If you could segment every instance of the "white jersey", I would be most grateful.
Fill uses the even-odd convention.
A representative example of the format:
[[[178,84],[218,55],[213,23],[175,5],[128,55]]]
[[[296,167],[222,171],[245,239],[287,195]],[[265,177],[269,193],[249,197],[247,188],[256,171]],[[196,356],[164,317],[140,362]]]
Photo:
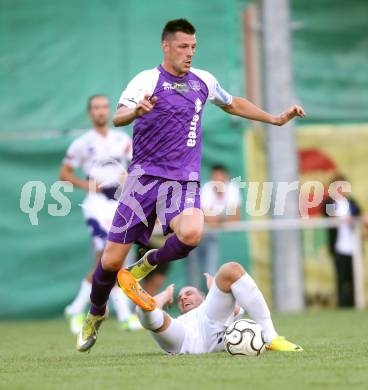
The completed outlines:
[[[354,251],[355,242],[355,238],[352,227],[349,223],[342,223],[337,229],[337,237],[335,245],[335,251],[340,254],[348,256],[352,256]],[[352,217],[350,209],[349,202],[346,198],[342,198],[336,201],[336,211],[335,216],[343,218],[347,218]]]
[[[203,303],[196,308],[176,318],[171,318],[169,326],[166,330],[160,332],[154,331],[150,327],[156,322],[152,318],[158,319],[160,317],[164,322],[164,314],[161,309],[156,309],[152,312],[147,312],[139,308],[136,310],[143,327],[150,330],[152,336],[165,353],[174,354],[197,354],[204,353],[219,352],[224,350],[224,335],[227,328],[230,324],[243,316],[244,310],[240,309],[240,311],[236,310],[236,301],[232,293],[226,293],[220,290],[214,281]],[[151,313],[153,317],[147,321],[146,316],[150,317]],[[235,316],[235,309],[237,312]]]
[[[161,86],[159,85],[160,79],[160,74],[165,71],[160,65],[159,67],[143,71],[134,77],[129,83],[127,87],[123,90],[118,103],[130,108],[135,108],[138,102],[143,99],[145,95],[152,95],[155,91],[159,92],[175,90],[177,87],[175,83],[163,80]],[[226,106],[232,104],[232,96],[227,91],[223,89],[218,81],[210,72],[195,68],[191,68],[190,72],[197,76],[206,86],[208,90],[208,100],[212,103],[220,107]],[[200,90],[200,85],[189,81],[190,86],[194,90]]]
[[[81,136],[74,140],[72,144],[68,148],[64,162],[74,168],[81,168],[87,177],[96,180],[98,184],[108,187],[118,186],[120,176],[124,174],[132,157],[132,142],[130,137],[125,133],[113,129],[109,129],[106,138],[93,129],[91,129]]]
[[[235,317],[234,313],[235,305],[235,301],[232,294],[224,293],[218,289],[214,282],[209,293],[203,303],[196,308],[178,317],[177,320],[184,324],[185,334],[183,343],[181,347],[180,353],[185,354],[192,354],[218,352],[224,350],[224,335],[225,331],[230,324],[243,315],[244,311],[242,309]]]
[[[217,323],[208,319],[203,309],[203,304],[198,307],[176,318],[185,325],[185,336],[180,353],[183,354],[194,354],[216,352],[224,350],[223,338],[226,327],[222,324]]]
[[[241,195],[240,190],[237,184],[233,182],[217,182],[211,181],[204,184],[201,190],[201,202],[202,208],[205,214],[209,216],[214,215],[235,215],[237,210],[241,205]]]
[[[103,187],[101,192],[96,193],[92,192],[88,192],[82,204],[83,214],[92,237],[94,247],[96,251],[102,251],[104,247],[106,238],[114,216],[117,205],[116,196],[116,189],[119,185],[121,177],[126,171],[128,164],[132,157],[132,145],[131,138],[125,133],[110,128],[105,138],[92,128],[81,136],[74,140],[68,149],[63,162],[74,168],[81,168],[86,177],[96,180],[99,185]],[[107,193],[108,188],[112,189],[111,193]]]

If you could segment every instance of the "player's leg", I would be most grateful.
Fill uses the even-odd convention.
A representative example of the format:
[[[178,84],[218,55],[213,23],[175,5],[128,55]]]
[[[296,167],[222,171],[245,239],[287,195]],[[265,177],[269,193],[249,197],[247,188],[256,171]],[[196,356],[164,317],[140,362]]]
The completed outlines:
[[[355,303],[354,294],[354,285],[353,264],[353,257],[349,255],[345,256],[346,260],[346,284],[347,306],[350,307],[354,307]]]
[[[86,351],[92,347],[95,343],[97,338],[97,331],[103,320],[107,318],[106,304],[110,293],[115,284],[118,272],[122,266],[133,242],[138,242],[144,245],[148,245],[148,240],[152,232],[156,218],[155,199],[155,194],[159,181],[153,179],[149,176],[140,176],[132,173],[127,179],[107,237],[107,243],[101,261],[97,266],[93,276],[93,280],[91,294],[91,308],[88,314],[77,342],[77,349],[81,351]]]
[[[130,298],[137,304],[137,314],[141,324],[145,329],[149,330],[152,336],[158,344],[165,352],[173,354],[180,353],[185,337],[185,327],[183,323],[176,319],[172,318],[161,309],[166,304],[171,304],[173,301],[174,285],[169,286],[154,298],[144,291],[131,273],[126,270],[121,270],[118,275],[118,280],[120,285],[128,286],[133,283],[133,288],[137,293]]]
[[[93,268],[81,282],[79,291],[74,299],[65,309],[65,314],[69,321],[70,329],[73,334],[78,334],[82,328],[85,317],[86,306],[90,304],[90,297],[92,285],[92,278],[96,267],[101,258],[105,244],[107,235],[107,231],[102,227],[100,219],[96,212],[91,212],[95,209],[91,206],[101,206],[99,203],[94,205],[93,197],[89,196],[84,202],[84,206],[89,206],[83,208],[85,214],[86,222],[89,231],[92,237],[92,244],[94,255],[94,261]]]
[[[203,233],[204,219],[203,213],[200,207],[199,185],[195,183],[176,183],[180,188],[175,188],[162,199],[158,197],[157,204],[158,216],[163,226],[164,233],[175,232],[165,242],[163,246],[157,250],[148,251],[142,258],[129,269],[130,271],[137,280],[141,280],[159,264],[163,264],[174,260],[186,258],[190,252],[197,246],[201,239]],[[166,207],[168,203],[175,207],[171,208]]]
[[[93,275],[98,264],[101,260],[103,252],[103,248],[101,251],[95,251],[95,263],[93,266],[93,267],[87,275],[85,279],[90,285],[90,287],[92,287]]]
[[[77,334],[79,333],[83,324],[84,316],[84,312],[87,305],[90,304],[90,297],[92,286],[93,275],[97,266],[101,259],[103,252],[102,250],[97,250],[97,248],[103,249],[107,240],[102,238],[99,246],[99,240],[95,239],[101,237],[94,237],[93,241],[95,250],[95,264],[93,268],[84,280],[82,281],[80,290],[74,300],[66,309],[66,313],[70,321],[70,326],[73,334]],[[134,330],[141,329],[137,316],[133,314],[129,306],[129,300],[116,284],[112,289],[110,295],[110,301],[114,308],[120,327],[124,330]],[[130,250],[128,257],[131,252]]]
[[[207,233],[203,238],[200,244],[196,250],[200,249],[200,261],[199,259],[200,269],[199,275],[201,278],[199,288],[204,291],[206,290],[206,284],[203,276],[206,272],[210,275],[215,275],[218,268],[219,248],[218,235],[211,233]]]
[[[232,294],[235,300],[251,317],[255,321],[262,327],[264,337],[269,349],[288,351],[299,351],[303,349],[283,338],[278,336],[272,321],[270,311],[262,293],[250,275],[246,273],[244,269],[239,263],[234,262],[230,262],[221,266],[215,277],[215,284],[222,293],[228,294]],[[214,308],[213,305],[208,307],[208,315],[213,317],[217,315],[213,312]]]
[[[174,260],[185,258],[189,253],[192,250],[197,246],[201,239],[203,231],[203,213],[201,209],[193,208],[182,212],[170,221],[170,228],[173,230],[174,234],[167,239],[162,247],[148,255],[148,262],[153,265],[162,264]]]
[[[218,268],[219,257],[220,251],[219,244],[219,240],[218,233],[211,233],[207,234],[207,240],[205,248],[206,250],[206,254],[207,260],[206,264],[207,268],[203,271],[208,273],[211,275],[215,275]]]
[[[201,261],[202,257],[201,254],[202,250],[201,245],[200,245],[190,252],[185,263],[188,284],[195,287],[200,288],[201,283],[202,279],[202,275],[200,270],[201,266]]]
[[[148,251],[138,262],[132,265],[129,269],[132,274],[138,281],[142,279],[155,268],[157,265],[166,263],[170,261],[186,258],[192,249],[193,250],[197,245],[201,238],[203,230],[203,213],[201,209],[193,208],[188,215],[188,211],[182,212],[170,221],[170,228],[173,230],[174,234],[169,237],[161,248]]]
[[[162,349],[166,352],[172,354],[179,354],[185,338],[185,328],[183,323],[176,319],[171,318],[169,315],[157,307],[152,311],[146,311],[139,307],[137,307],[137,314],[142,326],[146,329],[149,330],[151,335],[160,347]]]
[[[138,330],[142,328],[139,322],[138,318],[136,314],[132,312],[131,308],[130,301],[127,296],[123,293],[118,285],[115,285],[111,291],[109,301],[112,305],[116,314],[118,325],[121,330],[128,331],[134,331]]]
[[[83,305],[83,318],[85,308],[90,302],[90,296],[92,288],[93,275],[101,259],[106,242],[108,232],[109,222],[111,223],[117,203],[111,201],[101,194],[93,193],[89,193],[83,202],[82,207],[85,220],[92,238],[93,249],[95,256],[95,263],[92,270],[91,270],[82,283],[82,288],[77,298],[77,304]],[[80,329],[83,325],[83,320],[79,325]],[[74,321],[73,317],[70,321]]]
[[[117,283],[111,290],[109,299],[109,303],[113,306],[118,322],[120,330],[133,331],[137,330],[142,329],[140,323],[136,314],[132,311],[134,307],[131,302],[128,298],[121,290]],[[135,256],[134,251],[131,249],[128,254],[127,258],[125,259],[124,264],[134,262]]]
[[[354,292],[353,281],[352,256],[345,255],[336,253],[334,257],[335,257],[336,272],[337,284],[338,298],[338,302],[340,307],[350,307],[354,305]]]
[[[168,264],[163,264],[157,268],[144,279],[143,287],[149,294],[155,296],[160,291],[161,291],[165,282],[168,269]]]
[[[94,273],[91,294],[91,307],[90,312],[91,314],[100,316],[104,314],[106,310],[106,306],[110,293],[116,282],[117,274],[122,267],[125,259],[131,247],[131,243],[122,244],[110,241],[107,241],[101,260],[98,264]]]
[[[246,310],[253,320],[260,324],[263,330],[264,336],[266,342],[271,342],[273,338],[277,337],[278,335],[275,330],[271,319],[271,315],[268,307],[263,295],[250,275],[246,273],[243,267],[238,263],[232,261],[221,266],[216,275],[215,280],[216,285],[224,294],[232,294],[236,302],[245,310]]]
[[[69,317],[70,316],[74,316],[83,313],[86,307],[90,301],[91,286],[91,282],[88,280],[88,276],[81,281],[79,289],[76,296],[75,296],[73,300],[65,309],[65,315]]]
[[[95,343],[97,339],[97,333],[101,323],[107,318],[108,314],[106,305],[111,291],[115,285],[118,271],[122,266],[132,244],[131,243],[123,244],[107,241],[101,260],[97,265],[96,269],[93,276],[93,280],[90,298],[91,298],[91,307],[77,340],[77,349],[82,352],[89,350]]]
[[[94,262],[93,267],[86,277],[85,280],[85,288],[81,296],[81,301],[84,305],[83,312],[86,306],[86,305],[90,303],[90,296],[92,285],[93,275],[99,262],[100,262],[106,243],[108,231],[108,226],[106,221],[110,220],[111,221],[114,214],[114,210],[111,203],[104,195],[100,194],[89,193],[84,201],[83,200],[82,208],[86,224],[91,235],[94,255]],[[86,294],[89,289],[88,295]],[[114,205],[116,209],[116,204],[114,204]]]
[[[336,273],[336,283],[338,302],[338,306],[343,308],[344,304],[344,267],[343,260],[344,262],[343,256],[337,253],[334,254],[334,258]]]

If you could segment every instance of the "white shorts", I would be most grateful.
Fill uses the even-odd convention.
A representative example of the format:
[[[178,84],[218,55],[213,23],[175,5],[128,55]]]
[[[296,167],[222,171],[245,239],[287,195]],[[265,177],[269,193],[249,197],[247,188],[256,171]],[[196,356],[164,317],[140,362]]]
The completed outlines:
[[[169,326],[165,331],[157,333],[151,332],[152,336],[163,350],[168,353],[175,354],[193,354],[215,352],[224,350],[223,341],[225,329],[234,321],[234,312],[236,304],[234,297],[231,293],[224,293],[218,288],[214,282],[205,300],[201,305],[185,314],[182,315],[175,319],[171,317],[171,322]]]
[[[85,220],[92,237],[93,246],[95,251],[102,251],[105,245],[108,231],[109,231],[118,203],[115,199],[109,199],[101,193],[89,193],[84,200],[82,204],[82,208]]]

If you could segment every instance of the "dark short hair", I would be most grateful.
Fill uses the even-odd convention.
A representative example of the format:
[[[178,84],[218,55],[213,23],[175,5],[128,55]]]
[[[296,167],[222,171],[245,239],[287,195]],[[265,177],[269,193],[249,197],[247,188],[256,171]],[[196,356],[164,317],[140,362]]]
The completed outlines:
[[[211,168],[212,171],[216,171],[220,170],[228,173],[229,172],[226,166],[222,164],[214,164]]]
[[[174,19],[176,20],[171,20],[167,22],[162,31],[161,40],[164,41],[168,36],[176,33],[177,32],[182,32],[190,35],[194,35],[196,31],[195,27],[187,20],[185,19]]]
[[[106,98],[107,99],[108,99],[106,95],[102,94],[97,94],[93,95],[88,98],[87,105],[87,111],[90,111],[92,102],[95,98],[102,97]]]

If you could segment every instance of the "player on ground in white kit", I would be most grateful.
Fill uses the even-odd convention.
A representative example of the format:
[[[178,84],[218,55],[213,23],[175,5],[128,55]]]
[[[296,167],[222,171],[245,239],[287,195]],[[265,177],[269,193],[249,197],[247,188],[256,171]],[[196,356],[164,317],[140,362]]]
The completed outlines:
[[[108,124],[110,112],[109,102],[106,96],[100,95],[89,97],[87,111],[93,127],[77,139],[69,146],[60,171],[60,179],[68,181],[75,186],[87,191],[87,195],[82,204],[83,214],[92,237],[93,247],[97,263],[99,262],[104,248],[107,235],[117,204],[119,187],[126,173],[126,168],[132,157],[132,144],[131,139],[126,133],[109,128]],[[66,307],[65,314],[70,320],[70,325],[72,333],[78,333],[83,322],[86,305],[90,303],[91,284],[94,267],[82,282],[79,292],[71,304]],[[119,288],[114,287],[110,297],[119,321],[123,329],[135,329],[139,326],[139,322],[135,315],[133,317],[129,307],[129,302]],[[85,175],[84,179],[76,176],[73,171],[80,167]]]
[[[168,353],[175,354],[190,353],[188,354],[215,352],[224,350],[223,338],[227,327],[244,311],[262,327],[263,335],[267,349],[281,351],[303,351],[301,347],[290,342],[277,334],[272,321],[269,309],[263,295],[254,281],[239,263],[230,262],[221,266],[212,282],[210,275],[206,275],[209,288],[209,292],[207,296],[195,287],[188,286],[181,289],[178,296],[178,305],[181,315],[174,319],[162,310],[163,305],[173,301],[173,285],[169,286],[164,292],[155,297],[154,301],[145,291],[141,289],[137,281],[125,270],[121,270],[118,275],[119,284],[134,286],[140,299],[134,302],[141,307],[137,307],[137,313],[143,327],[147,329],[161,348]]]

